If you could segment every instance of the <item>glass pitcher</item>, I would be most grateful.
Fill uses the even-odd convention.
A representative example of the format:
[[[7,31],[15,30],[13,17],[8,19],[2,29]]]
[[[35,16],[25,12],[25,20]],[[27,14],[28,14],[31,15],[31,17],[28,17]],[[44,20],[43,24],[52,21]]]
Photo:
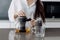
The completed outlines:
[[[42,22],[41,18],[38,19],[34,22],[36,23],[33,29],[32,28],[33,33],[37,36],[35,37],[44,37],[45,35],[45,28],[43,23]]]

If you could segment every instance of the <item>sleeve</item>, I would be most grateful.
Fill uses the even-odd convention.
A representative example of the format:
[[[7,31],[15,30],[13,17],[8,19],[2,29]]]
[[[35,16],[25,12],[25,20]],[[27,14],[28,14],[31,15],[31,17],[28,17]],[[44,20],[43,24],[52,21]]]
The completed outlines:
[[[19,0],[12,0],[8,10],[8,17],[10,22],[15,22],[14,15],[16,13],[20,11],[21,10],[22,10],[21,4]]]
[[[14,0],[12,0],[8,10],[8,17],[10,22],[14,22],[14,11],[15,13],[14,4]]]
[[[15,0],[15,1],[14,5],[17,12],[21,11],[22,9],[23,11],[21,0]]]

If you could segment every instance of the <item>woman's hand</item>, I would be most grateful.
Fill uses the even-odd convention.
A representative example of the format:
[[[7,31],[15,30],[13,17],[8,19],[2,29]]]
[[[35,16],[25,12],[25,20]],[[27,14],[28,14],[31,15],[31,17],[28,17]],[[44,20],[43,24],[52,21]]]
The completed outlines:
[[[26,16],[24,12],[22,10],[18,12],[18,16]]]
[[[22,10],[20,11],[15,14],[14,15],[14,19],[15,19],[19,16],[26,16],[24,12]]]
[[[32,19],[30,22],[32,26],[33,28],[35,24],[35,19]]]
[[[14,19],[15,19],[19,16],[17,14],[14,14]]]

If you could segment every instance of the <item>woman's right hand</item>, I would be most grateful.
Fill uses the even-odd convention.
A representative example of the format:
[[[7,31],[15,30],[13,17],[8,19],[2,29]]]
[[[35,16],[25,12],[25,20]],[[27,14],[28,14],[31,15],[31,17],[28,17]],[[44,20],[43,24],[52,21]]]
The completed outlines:
[[[18,16],[26,16],[24,12],[22,11],[17,12],[19,13],[14,14],[14,16],[15,20]]]
[[[26,16],[24,12],[25,11],[19,11],[18,14],[18,16]]]

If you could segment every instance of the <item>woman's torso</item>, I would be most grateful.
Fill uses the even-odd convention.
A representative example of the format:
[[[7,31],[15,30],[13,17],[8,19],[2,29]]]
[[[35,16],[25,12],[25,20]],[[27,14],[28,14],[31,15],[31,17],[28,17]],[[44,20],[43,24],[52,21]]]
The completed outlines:
[[[35,14],[35,9],[36,7],[35,2],[33,3],[29,6],[28,7],[27,0],[21,0],[22,8],[23,8],[25,13],[28,19],[29,18],[33,18],[34,12]]]
[[[22,7],[25,13],[27,18],[29,18],[33,19],[33,16],[35,12],[36,7],[35,2],[29,6],[28,7],[27,0],[20,0],[21,4]],[[27,27],[31,26],[30,22],[26,22],[26,27]],[[15,24],[16,24],[16,27],[19,27],[20,25],[18,20]]]

